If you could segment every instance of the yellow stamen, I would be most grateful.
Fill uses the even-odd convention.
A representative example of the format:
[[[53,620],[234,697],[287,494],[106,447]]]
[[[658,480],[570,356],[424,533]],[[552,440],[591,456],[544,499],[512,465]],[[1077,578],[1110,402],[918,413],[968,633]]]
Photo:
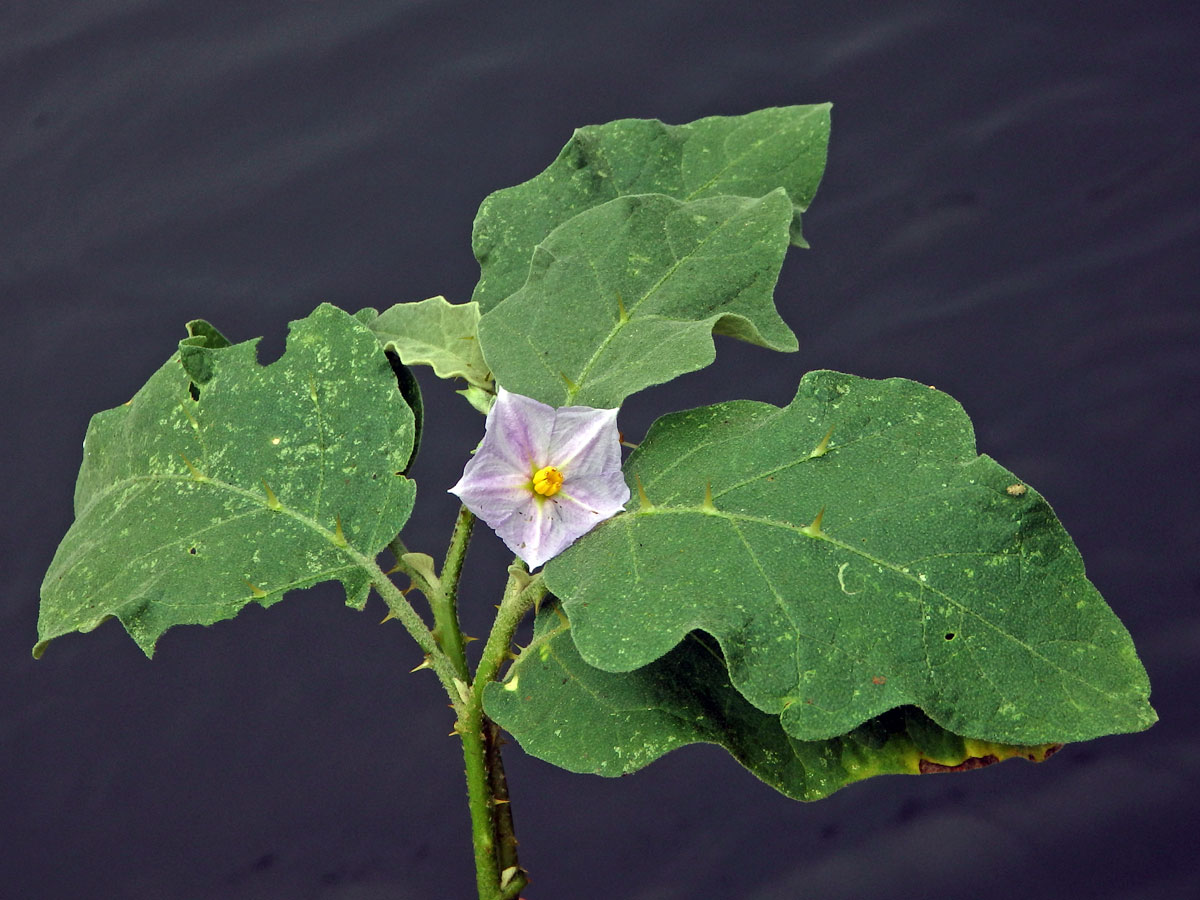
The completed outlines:
[[[532,481],[533,491],[543,496],[550,497],[558,492],[563,482],[563,476],[560,470],[553,466],[545,466],[535,472]]]

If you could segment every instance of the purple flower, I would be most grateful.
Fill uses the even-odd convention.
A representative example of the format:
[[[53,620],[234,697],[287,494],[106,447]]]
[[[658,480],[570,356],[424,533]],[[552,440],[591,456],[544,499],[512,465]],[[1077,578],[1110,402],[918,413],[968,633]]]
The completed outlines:
[[[507,546],[533,569],[553,557],[599,523],[621,511],[631,495],[621,471],[620,437],[616,424],[617,410],[582,407],[555,408],[499,387],[497,399],[487,416],[484,439],[452,492],[503,539]]]

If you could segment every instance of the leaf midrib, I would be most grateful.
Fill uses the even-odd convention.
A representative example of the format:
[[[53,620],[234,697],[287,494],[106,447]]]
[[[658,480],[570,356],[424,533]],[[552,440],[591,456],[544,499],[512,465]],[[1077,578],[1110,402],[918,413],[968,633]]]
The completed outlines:
[[[673,276],[681,265],[692,258],[736,219],[756,204],[761,203],[762,198],[757,198],[735,210],[684,256],[676,258],[674,263],[626,312],[626,317],[617,321],[579,372],[573,389],[568,387],[565,400],[568,405],[581,391],[591,369],[608,346],[625,325],[632,321],[638,309],[661,288],[666,281]],[[694,320],[681,319],[677,321],[703,323],[708,319]],[[722,316],[715,315],[710,317],[714,322]]]

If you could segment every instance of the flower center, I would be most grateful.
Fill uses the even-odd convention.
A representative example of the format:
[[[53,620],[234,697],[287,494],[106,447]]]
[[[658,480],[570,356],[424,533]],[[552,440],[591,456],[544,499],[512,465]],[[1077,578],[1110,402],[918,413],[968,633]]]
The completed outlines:
[[[560,470],[553,466],[545,466],[535,472],[532,481],[533,490],[538,494],[549,498],[558,492],[563,482],[563,476]]]

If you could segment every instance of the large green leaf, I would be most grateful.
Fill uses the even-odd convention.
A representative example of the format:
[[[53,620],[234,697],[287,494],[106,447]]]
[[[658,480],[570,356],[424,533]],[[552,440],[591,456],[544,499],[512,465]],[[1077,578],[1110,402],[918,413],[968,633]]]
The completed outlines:
[[[952,397],[903,379],[874,381],[832,372],[806,374],[792,403],[782,410],[762,403],[734,402],[667,416],[658,421],[627,464],[627,477],[643,486],[651,506],[633,509],[603,524],[545,566],[546,584],[563,602],[584,660],[607,671],[631,671],[661,657],[694,629],[706,631],[718,639],[736,688],[760,710],[781,716],[785,731],[802,741],[833,738],[894,707],[915,704],[942,727],[967,737],[1018,744],[1062,742],[1145,728],[1155,721],[1146,677],[1127,632],[1086,577],[1078,552],[1045,500],[990,458],[976,455],[971,423]]]
[[[479,328],[480,346],[497,382],[509,390],[555,406],[572,404],[612,408],[633,392],[707,365],[715,358],[713,331],[779,350],[796,350],[796,338],[774,309],[772,293],[787,246],[792,204],[783,190],[755,199],[724,196],[686,202],[655,194],[621,197],[580,214],[556,229],[538,246],[526,285],[483,316]]]
[[[636,771],[676,747],[701,741],[723,746],[752,773],[787,796],[805,800],[817,800],[850,783],[881,774],[916,774],[978,767],[1018,756],[1040,762],[1059,745],[1027,747],[967,740],[942,729],[911,706],[872,719],[847,735],[823,741],[800,741],[785,734],[778,717],[756,709],[730,685],[725,663],[711,638],[694,631],[665,656],[633,672],[615,674],[596,669],[583,661],[571,640],[568,622],[555,605],[546,603],[536,621],[534,638],[507,673],[504,682],[488,684],[484,697],[487,714],[517,738],[526,752],[571,771],[616,776]]]
[[[284,356],[265,368],[256,362],[256,340],[230,346],[208,325],[193,322],[189,339],[126,405],[95,415],[89,427],[75,497],[76,519],[56,552],[42,587],[37,656],[51,639],[68,632],[90,630],[115,615],[148,656],[164,629],[176,624],[208,624],[234,616],[249,601],[272,605],[287,591],[332,579],[343,581],[350,606],[362,607],[369,591],[368,577],[355,558],[374,557],[398,532],[411,511],[416,487],[401,474],[413,450],[414,416],[400,395],[390,363],[370,330],[348,314],[326,304],[292,326]]]
[[[829,104],[766,109],[735,117],[713,116],[680,126],[668,126],[657,120],[628,119],[578,129],[550,167],[533,179],[489,195],[481,205],[474,226],[472,244],[482,272],[473,296],[485,312],[524,285],[534,250],[556,227],[583,211],[621,196],[656,193],[687,201],[724,194],[754,198],[782,187],[792,200],[792,241],[806,247],[800,232],[800,213],[808,208],[824,172],[829,132]]]

